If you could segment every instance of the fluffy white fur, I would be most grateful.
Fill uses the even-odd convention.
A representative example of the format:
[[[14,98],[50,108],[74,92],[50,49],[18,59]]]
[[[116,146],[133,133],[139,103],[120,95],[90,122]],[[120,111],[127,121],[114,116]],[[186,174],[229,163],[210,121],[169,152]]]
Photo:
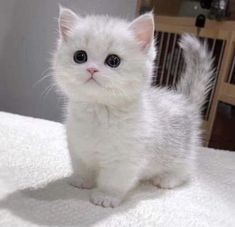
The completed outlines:
[[[181,43],[186,58],[187,68],[176,90],[168,90],[164,88],[152,88],[150,84],[156,52],[154,42],[154,21],[151,13],[141,16],[130,23],[126,21],[106,16],[94,16],[80,17],[69,9],[61,8],[59,21],[60,33],[58,48],[55,54],[54,68],[56,82],[69,99],[67,120],[66,124],[69,150],[74,173],[71,179],[73,185],[82,188],[93,188],[90,199],[94,204],[106,207],[116,207],[124,199],[128,192],[142,180],[150,180],[154,185],[164,188],[173,188],[188,180],[193,170],[196,151],[196,147],[200,145],[200,109],[205,98],[211,75],[211,56],[207,53],[207,49],[196,38],[186,35],[182,38]],[[121,57],[121,64],[116,68],[111,68],[104,63],[105,59],[109,54],[115,54]],[[88,55],[88,61],[82,64],[78,64],[73,61],[73,55],[76,50],[85,50]],[[89,67],[96,67],[99,71],[94,76],[95,80],[85,83],[91,75],[85,70]]]

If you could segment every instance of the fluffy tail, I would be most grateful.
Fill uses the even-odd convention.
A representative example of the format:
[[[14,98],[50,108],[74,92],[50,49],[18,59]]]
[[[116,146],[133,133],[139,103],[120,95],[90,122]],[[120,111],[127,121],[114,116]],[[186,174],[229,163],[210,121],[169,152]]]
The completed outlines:
[[[202,107],[204,103],[208,93],[210,90],[212,82],[213,66],[212,53],[209,54],[206,43],[202,44],[198,39],[193,36],[189,35],[183,35],[179,44],[183,51],[184,58],[186,63],[186,68],[181,77],[176,87],[177,90],[189,98],[191,102],[195,104],[198,108]]]

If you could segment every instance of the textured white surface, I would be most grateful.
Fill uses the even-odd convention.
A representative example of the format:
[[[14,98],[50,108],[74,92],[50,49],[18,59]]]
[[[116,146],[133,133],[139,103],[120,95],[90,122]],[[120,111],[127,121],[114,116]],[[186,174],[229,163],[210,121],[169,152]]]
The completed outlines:
[[[235,222],[235,153],[202,148],[199,154],[199,161],[197,173],[191,183],[172,190],[162,190],[147,184],[140,185],[117,209],[106,209],[92,205],[88,200],[89,191],[77,189],[67,184],[66,177],[70,175],[71,171],[66,145],[63,126],[58,123],[0,112],[0,227],[51,226],[94,226],[98,227],[129,226],[161,226],[165,227],[172,226],[206,226],[221,227],[234,226]]]

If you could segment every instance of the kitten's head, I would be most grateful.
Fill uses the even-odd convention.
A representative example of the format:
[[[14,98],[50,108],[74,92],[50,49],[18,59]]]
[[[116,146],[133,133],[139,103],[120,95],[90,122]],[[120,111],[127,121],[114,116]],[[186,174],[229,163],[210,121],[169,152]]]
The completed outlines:
[[[149,13],[142,15],[130,23],[121,19],[111,18],[107,16],[91,16],[81,17],[68,9],[60,8],[59,27],[60,35],[54,63],[55,75],[56,81],[62,90],[70,99],[87,102],[99,103],[109,105],[113,105],[133,100],[139,95],[146,84],[150,79],[153,68],[153,62],[155,57],[154,38],[154,24],[153,15]]]

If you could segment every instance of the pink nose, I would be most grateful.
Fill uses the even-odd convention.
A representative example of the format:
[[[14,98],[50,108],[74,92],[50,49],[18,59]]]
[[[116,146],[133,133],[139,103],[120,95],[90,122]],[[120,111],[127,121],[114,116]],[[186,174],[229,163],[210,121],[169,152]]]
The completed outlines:
[[[92,68],[87,68],[87,70],[93,77],[94,72],[95,73],[99,71],[95,68],[90,67]]]

